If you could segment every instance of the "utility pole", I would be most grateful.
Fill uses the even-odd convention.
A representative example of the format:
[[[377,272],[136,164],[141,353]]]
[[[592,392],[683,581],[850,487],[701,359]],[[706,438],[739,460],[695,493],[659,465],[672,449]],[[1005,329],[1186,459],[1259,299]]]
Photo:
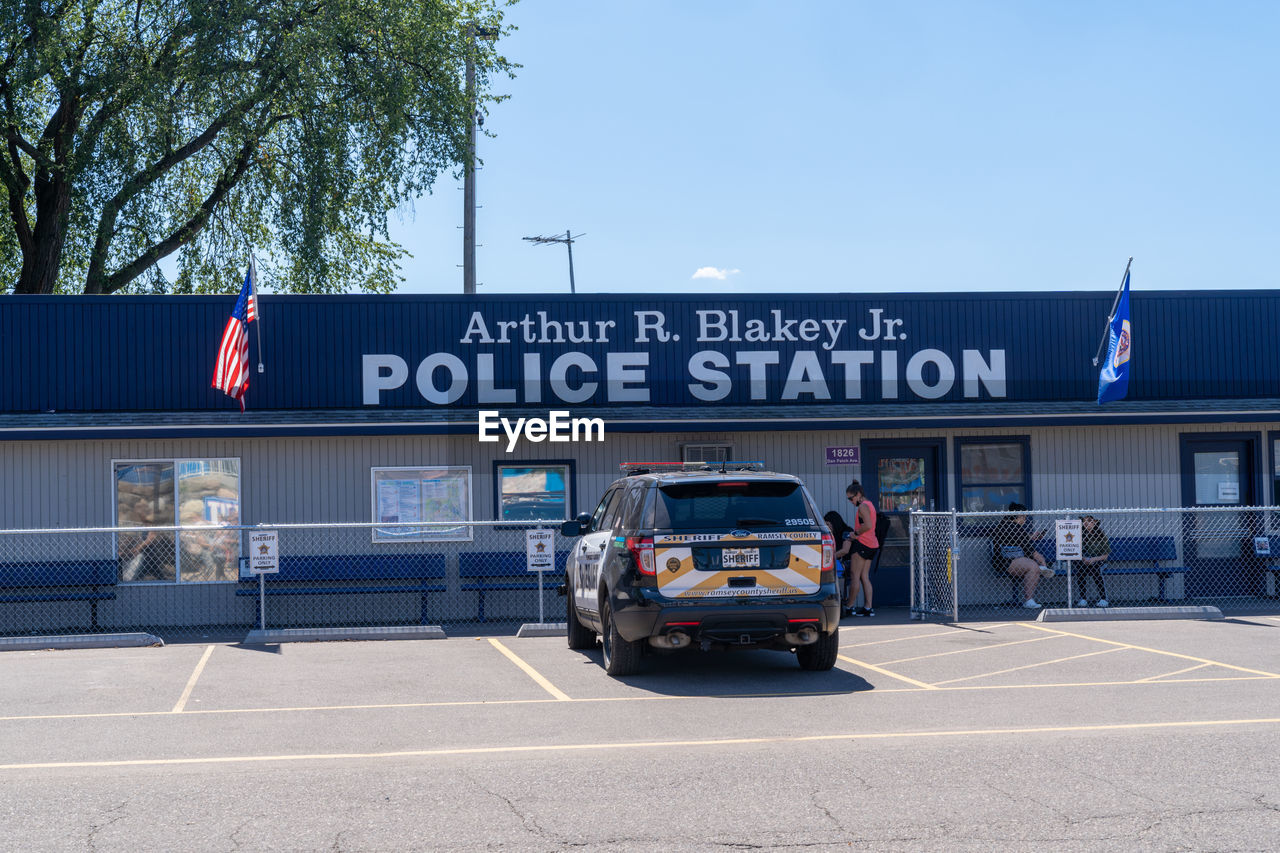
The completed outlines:
[[[574,280],[574,274],[572,252],[572,242],[585,234],[571,235],[570,230],[566,230],[564,236],[545,236],[525,237],[521,239],[538,245],[557,244],[565,244],[568,250],[569,278],[571,294],[576,294],[576,288]]]
[[[476,294],[475,237],[475,196],[476,144],[478,111],[475,76],[475,39],[479,37],[492,41],[500,35],[496,28],[480,27],[473,23],[468,25],[467,33],[468,37],[465,78],[465,94],[469,109],[467,160],[464,176],[464,244],[463,248],[464,294]]]

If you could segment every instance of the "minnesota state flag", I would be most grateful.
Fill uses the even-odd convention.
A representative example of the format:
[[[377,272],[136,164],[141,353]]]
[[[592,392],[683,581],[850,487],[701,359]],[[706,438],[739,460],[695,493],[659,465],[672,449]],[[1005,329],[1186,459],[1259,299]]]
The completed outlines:
[[[1106,360],[1100,373],[1098,395],[1098,404],[1124,399],[1127,393],[1131,351],[1131,331],[1129,302],[1130,276],[1126,270],[1116,311],[1110,322],[1110,333]]]

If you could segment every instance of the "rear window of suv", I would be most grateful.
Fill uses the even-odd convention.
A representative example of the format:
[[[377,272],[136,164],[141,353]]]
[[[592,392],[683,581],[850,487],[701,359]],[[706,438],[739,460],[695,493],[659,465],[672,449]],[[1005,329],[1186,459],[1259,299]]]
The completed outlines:
[[[701,530],[791,528],[817,527],[803,488],[798,483],[782,481],[700,481],[659,486],[653,510],[653,525],[654,529]]]

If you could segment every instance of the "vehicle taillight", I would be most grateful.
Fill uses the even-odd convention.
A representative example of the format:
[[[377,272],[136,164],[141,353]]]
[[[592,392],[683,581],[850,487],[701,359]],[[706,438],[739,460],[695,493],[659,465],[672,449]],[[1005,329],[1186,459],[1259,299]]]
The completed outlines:
[[[651,537],[626,537],[626,548],[633,556],[639,571],[643,574],[653,576],[655,572],[654,542]]]
[[[822,533],[822,571],[831,571],[834,567],[834,537],[829,533]]]

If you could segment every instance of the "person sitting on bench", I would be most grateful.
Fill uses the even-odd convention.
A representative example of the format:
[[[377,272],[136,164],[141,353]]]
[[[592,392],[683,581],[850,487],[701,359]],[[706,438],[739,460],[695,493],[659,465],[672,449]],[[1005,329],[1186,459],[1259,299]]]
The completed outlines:
[[[1023,580],[1023,608],[1038,609],[1042,606],[1034,600],[1034,593],[1041,578],[1053,577],[1054,571],[1045,565],[1045,559],[1033,546],[1033,541],[1043,536],[1046,531],[1042,530],[1032,535],[1027,532],[1027,506],[1012,501],[1008,506],[1010,514],[999,522],[992,534],[992,565],[995,570]]]
[[[1087,579],[1093,578],[1099,597],[1095,606],[1109,607],[1101,567],[1110,557],[1109,541],[1097,518],[1091,515],[1082,516],[1081,558],[1077,575],[1079,586],[1079,599],[1076,606],[1084,607],[1092,606],[1087,598]]]

